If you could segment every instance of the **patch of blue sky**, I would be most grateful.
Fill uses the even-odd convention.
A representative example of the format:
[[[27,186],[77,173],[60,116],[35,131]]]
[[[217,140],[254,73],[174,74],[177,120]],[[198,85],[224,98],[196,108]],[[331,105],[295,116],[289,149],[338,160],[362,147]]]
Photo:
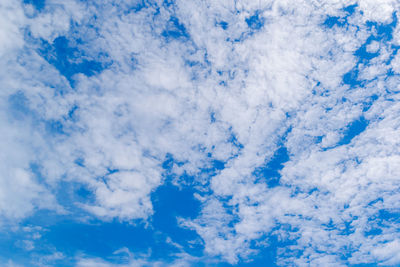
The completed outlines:
[[[87,57],[82,50],[72,44],[72,42],[65,36],[60,36],[55,39],[52,44],[44,40],[41,40],[41,47],[39,48],[39,52],[43,58],[56,68],[70,83],[73,88],[74,82],[73,75],[80,73],[85,75],[89,77],[97,74],[101,72],[106,66],[110,64],[109,62],[105,63],[101,61]]]
[[[170,8],[175,6],[175,1],[173,0],[163,0],[162,5],[167,8]]]
[[[381,228],[379,228],[371,227],[370,229],[364,232],[364,235],[368,237],[374,236],[382,234],[382,232],[383,232]]]
[[[172,16],[171,16],[164,30],[161,35],[168,41],[175,40],[185,41],[191,38],[186,28],[183,23],[181,23],[178,17]]]
[[[36,10],[37,9],[39,11],[43,10],[45,6],[46,2],[46,0],[24,0],[23,2],[26,4],[30,4],[34,6]]]
[[[397,16],[395,11],[392,15],[392,20],[391,22],[387,24],[371,21],[367,21],[366,24],[369,30],[373,30],[377,32],[374,36],[378,39],[385,41],[391,41],[393,38],[393,31],[397,25],[398,21]]]
[[[353,264],[350,266],[355,267],[375,267],[377,266],[376,263],[372,263],[370,264],[364,263],[366,264],[362,263],[364,264]]]
[[[347,13],[347,16],[349,16],[353,15],[356,10],[357,6],[358,6],[357,4],[353,4],[343,8],[342,10]]]
[[[96,200],[95,193],[85,184],[76,182],[62,181],[53,190],[55,193],[58,203],[69,210],[69,211],[74,213],[74,215],[82,214],[82,210],[76,206],[76,203],[95,204]]]
[[[324,26],[328,28],[333,28],[334,26],[341,27],[348,25],[348,17],[352,16],[356,10],[357,6],[357,4],[353,4],[355,5],[350,5],[342,9],[343,12],[344,10],[344,16],[327,16],[327,17],[323,23]]]
[[[354,88],[363,84],[363,81],[358,79],[359,73],[358,67],[355,67],[343,75],[343,83],[350,86],[350,88]]]
[[[154,213],[151,222],[152,227],[166,239],[169,238],[174,242],[180,245],[182,249],[192,255],[201,256],[203,252],[203,244],[199,236],[195,231],[179,226],[178,222],[178,218],[189,219],[194,219],[199,215],[201,204],[202,203],[193,196],[196,191],[193,187],[184,186],[179,188],[171,183],[167,182],[156,190],[152,195],[152,201],[154,208]]]
[[[393,21],[389,24],[381,24],[374,22],[367,22],[366,24],[369,29],[372,33],[367,39],[365,43],[357,50],[355,51],[354,55],[358,58],[359,62],[363,62],[364,63],[379,55],[379,50],[375,52],[368,52],[367,47],[374,41],[381,42],[390,41],[393,37],[393,31],[397,24],[397,16],[393,15]],[[393,53],[397,53],[396,46],[393,46]]]
[[[339,235],[342,235],[347,236],[354,233],[355,232],[355,228],[352,224],[353,221],[358,219],[357,218],[356,216],[351,219],[346,221],[343,221],[339,223],[333,223],[332,219],[331,221],[330,219],[329,223],[323,224],[320,225],[324,227],[324,230],[332,231],[336,231]]]
[[[24,249],[16,240],[29,240],[29,234],[19,231],[12,233],[2,233],[0,244],[0,257],[15,259],[18,263],[26,263],[36,256],[44,256],[51,250],[61,251],[66,257],[65,261],[70,261],[80,254],[107,259],[114,263],[124,263],[124,258],[112,254],[123,247],[127,248],[133,253],[146,254],[151,250],[150,260],[160,260],[169,261],[174,259],[176,253],[185,252],[195,256],[201,256],[203,252],[203,244],[196,232],[178,225],[178,218],[195,218],[200,211],[200,203],[194,196],[194,189],[189,187],[179,188],[167,182],[152,193],[152,201],[154,208],[154,213],[149,224],[139,221],[126,223],[118,220],[114,220],[107,222],[92,218],[87,222],[70,219],[79,217],[75,210],[74,216],[64,215],[57,215],[51,212],[39,212],[23,221],[20,225],[33,227],[40,226],[45,230],[39,232],[41,236],[39,241],[32,240],[37,245],[29,250]],[[93,194],[84,187],[77,185],[72,189],[71,183],[65,183],[62,190],[66,200],[75,201],[82,199],[88,200]],[[77,197],[76,193],[82,196]]]
[[[400,48],[400,46],[398,45],[391,44],[390,47],[390,49],[391,53],[389,57],[385,62],[388,66],[390,64],[396,55],[397,55]],[[389,70],[389,71],[388,75],[392,75],[393,74],[389,72],[393,70]]]
[[[216,22],[216,26],[218,26],[222,28],[223,30],[227,30],[229,26],[229,23],[225,21],[221,20],[221,21]]]
[[[368,65],[370,60],[375,58],[380,55],[380,50],[374,51],[368,51],[368,47],[373,41],[380,42],[385,42],[390,41],[393,37],[393,31],[397,24],[397,18],[396,13],[393,13],[392,18],[392,22],[388,24],[379,23],[375,22],[367,21],[366,24],[367,27],[372,33],[367,39],[364,44],[359,47],[354,53],[358,61],[356,66],[347,73],[343,75],[343,83],[348,85],[352,88],[363,85],[364,81],[360,80],[358,76],[359,72],[359,65],[361,64]],[[392,55],[386,64],[388,64],[397,52],[398,48],[393,47]]]
[[[142,0],[138,0],[140,1],[133,2],[131,6],[128,8],[124,9],[124,14],[127,14],[133,12],[135,13],[140,11],[153,5],[154,4],[150,1]]]
[[[332,27],[337,26],[341,27],[345,25],[347,23],[345,19],[340,17],[334,16],[330,16],[324,21],[323,25],[324,25],[329,28],[334,28]]]
[[[213,112],[210,112],[210,123],[215,123],[216,121],[215,112],[211,111]]]
[[[89,224],[66,220],[48,227],[42,238],[46,242],[53,245],[58,249],[71,256],[80,251],[88,255],[104,257],[111,256],[113,252],[125,246],[134,252],[146,252],[151,247],[154,251],[158,248],[157,244],[162,241],[158,239],[154,232],[150,229],[146,229],[143,225],[138,224],[134,225],[117,221],[109,222],[93,221]]]
[[[248,38],[252,36],[256,33],[263,29],[264,25],[265,25],[266,19],[261,15],[261,11],[257,10],[251,15],[245,18],[244,20],[246,24],[248,29],[240,34],[240,36],[236,37],[227,37],[226,40],[227,42],[236,43],[240,43],[244,41]],[[224,22],[219,22],[216,24],[225,30],[227,30],[229,24],[228,24]]]
[[[360,118],[350,123],[346,128],[343,134],[343,137],[339,140],[338,145],[345,145],[350,143],[353,139],[364,131],[367,127],[369,123],[370,122],[363,117],[360,117]]]
[[[386,229],[390,229],[392,225],[397,225],[400,221],[400,210],[394,210],[378,209],[375,214],[371,215],[368,220],[368,227],[366,231],[363,233],[367,236],[376,236],[382,234],[382,232]],[[377,200],[382,202],[382,199]]]
[[[265,22],[265,18],[261,16],[260,17],[260,12],[258,9],[254,14],[244,19],[249,28],[254,31],[258,31],[259,30],[264,26]]]
[[[342,129],[342,135],[340,139],[335,145],[325,148],[323,148],[324,151],[327,150],[340,146],[350,144],[355,137],[356,137],[366,130],[369,124],[369,121],[363,116],[362,116],[357,119],[351,122]],[[318,143],[322,141],[322,137],[318,137],[318,139],[316,143]]]
[[[65,219],[47,227],[43,233],[41,238],[41,242],[53,246],[58,250],[63,252],[68,258],[73,258],[80,253],[96,257],[109,258],[113,258],[116,263],[121,263],[122,258],[116,257],[112,257],[114,252],[125,246],[133,252],[140,253],[147,253],[150,248],[154,254],[161,254],[167,253],[166,248],[170,248],[170,245],[165,243],[155,232],[141,224],[134,224],[122,223],[118,221],[109,222],[93,221],[90,223],[82,223]]]
[[[9,262],[11,260],[15,263],[24,266],[32,266],[32,262],[34,255],[31,255],[35,253],[43,256],[48,253],[45,248],[39,249],[41,248],[28,251],[26,250],[30,248],[26,246],[31,242],[31,241],[27,233],[23,231],[2,231],[0,234],[0,262],[5,263]]]
[[[393,222],[399,223],[400,221],[400,209],[394,210],[380,209],[378,212],[378,218],[384,222],[387,223],[395,223]]]
[[[253,174],[258,180],[262,179],[266,182],[269,187],[274,187],[279,185],[279,181],[281,176],[280,174],[280,170],[282,170],[285,162],[289,161],[289,157],[287,149],[285,146],[280,146],[275,152],[272,158],[268,161],[266,165],[258,168],[253,172]]]
[[[369,110],[372,105],[379,97],[378,95],[374,94],[368,98],[362,103],[363,107],[362,111],[365,112]]]
[[[379,51],[373,52],[368,52],[367,50],[367,46],[371,44],[372,40],[373,41],[379,40],[378,41],[380,40],[373,36],[370,36],[367,40],[359,49],[355,51],[354,55],[359,59],[359,62],[365,63],[374,58],[378,56],[379,56]]]

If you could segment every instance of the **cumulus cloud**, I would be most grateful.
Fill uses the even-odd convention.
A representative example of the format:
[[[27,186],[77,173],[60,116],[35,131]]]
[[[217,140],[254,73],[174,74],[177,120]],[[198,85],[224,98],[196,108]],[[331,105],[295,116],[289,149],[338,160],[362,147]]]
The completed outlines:
[[[184,175],[189,176],[198,193],[197,198],[201,203],[201,211],[196,218],[178,220],[181,227],[195,230],[204,242],[204,254],[233,264],[248,259],[270,243],[269,237],[276,236],[291,241],[293,245],[279,248],[277,264],[336,266],[361,263],[398,264],[400,260],[397,250],[400,238],[395,230],[398,226],[399,183],[398,126],[398,30],[396,1],[313,1],[301,4],[295,1],[177,1],[173,3],[126,1],[89,2],[48,0],[42,8],[25,2],[9,1],[0,4],[0,16],[5,24],[0,30],[0,77],[2,88],[0,99],[1,146],[0,185],[0,220],[17,222],[41,209],[65,213],[80,209],[103,220],[135,221],[149,219],[154,212],[151,194],[166,180],[164,163],[168,157],[174,159],[169,173],[176,175],[175,185],[187,186]],[[89,192],[86,199],[78,198],[78,192],[72,192],[68,204],[63,203],[59,187],[63,183],[82,186]],[[286,156],[276,174],[277,184],[270,183],[271,174],[260,174],[272,161],[281,150]],[[77,266],[113,266],[106,259],[82,257]],[[130,257],[126,266],[140,266],[151,263],[141,259],[137,260]],[[203,170],[213,169],[216,161],[223,165],[211,173]],[[23,245],[27,248],[32,245],[28,239]]]

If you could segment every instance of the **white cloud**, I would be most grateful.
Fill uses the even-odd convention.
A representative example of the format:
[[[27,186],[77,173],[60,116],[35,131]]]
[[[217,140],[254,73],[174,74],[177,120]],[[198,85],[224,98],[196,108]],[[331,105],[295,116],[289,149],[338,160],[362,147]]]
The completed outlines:
[[[0,37],[2,41],[0,43],[0,55],[2,56],[12,50],[16,48],[21,48],[23,45],[23,39],[20,33],[20,28],[23,27],[25,21],[23,11],[18,2],[12,1],[3,1],[0,5],[1,22],[2,26],[0,32]]]
[[[198,261],[199,259],[184,253],[174,255],[178,258],[174,260],[166,261],[154,260],[150,259],[149,255],[143,254],[138,254],[136,255],[127,248],[123,247],[123,248],[116,250],[113,254],[112,259],[106,260],[101,258],[97,258],[88,256],[79,256],[76,260],[76,266],[83,267],[93,267],[97,266],[106,267],[121,267],[152,266],[156,267],[161,266],[184,267],[189,266],[194,262]]]
[[[368,46],[367,44],[366,51],[370,53],[374,53],[378,52],[378,51],[380,47],[380,43],[376,41],[372,41]]]
[[[348,263],[342,258],[347,256],[352,263],[377,262],[385,265],[398,263],[396,223],[384,228],[368,220],[382,211],[396,211],[399,173],[398,138],[398,103],[390,100],[398,90],[397,77],[385,78],[389,67],[398,73],[398,55],[388,66],[387,61],[393,52],[390,43],[372,42],[366,50],[380,53],[367,64],[359,64],[355,52],[372,34],[364,24],[368,20],[390,24],[396,1],[359,1],[354,14],[347,18],[342,8],[356,2],[346,1],[298,3],[294,1],[264,2],[201,2],[177,1],[176,8],[144,8],[136,12],[125,12],[133,3],[84,4],[73,1],[46,1],[46,8],[40,13],[28,5],[21,6],[10,1],[0,6],[0,14],[7,18],[0,35],[0,54],[2,58],[0,76],[2,82],[0,119],[2,132],[1,149],[8,152],[0,157],[0,216],[10,220],[21,219],[40,209],[64,210],[57,203],[56,189],[59,181],[84,184],[93,194],[93,201],[74,204],[105,220],[117,218],[126,221],[148,218],[153,212],[150,195],[163,181],[162,163],[168,153],[184,165],[171,168],[179,175],[186,171],[205,186],[209,183],[212,195],[202,197],[202,210],[197,219],[180,221],[182,226],[194,229],[204,239],[206,255],[235,263],[258,252],[250,243],[274,232],[293,240],[296,244],[280,251],[280,264],[291,261],[300,266],[311,265],[337,266]],[[66,55],[65,65],[94,60],[107,68],[91,75],[78,72],[70,77],[45,60],[38,51],[38,37],[52,44],[58,36],[65,36],[81,55]],[[281,143],[287,148],[290,158],[281,171],[281,185],[271,189],[264,180],[253,176],[255,169],[268,163]],[[369,121],[367,129],[343,146],[339,144],[350,124],[362,116]],[[164,38],[163,34],[171,24],[171,17],[176,17],[186,30],[188,39]],[[225,162],[225,168],[212,177],[202,174],[200,169],[211,166],[213,158]],[[364,85],[343,84],[343,76],[353,69],[359,70],[358,80],[366,80]],[[348,24],[328,28],[322,25],[328,14],[341,17]],[[78,266],[113,266],[103,259],[81,258]],[[257,30],[249,28],[245,20],[256,13],[264,19],[264,25]],[[49,122],[62,123],[62,133],[50,129]],[[126,266],[147,265],[147,260],[133,259]],[[365,233],[376,227],[382,233],[371,237]],[[373,96],[379,96],[368,110],[365,105]],[[282,224],[296,228],[297,232],[279,229]],[[292,251],[303,251],[300,257],[290,257]],[[40,177],[32,169],[32,164],[39,165]],[[226,30],[218,25],[222,21],[227,23]]]
[[[358,1],[360,8],[364,13],[363,16],[364,16],[364,20],[376,21],[382,23],[390,23],[391,21],[393,12],[398,9],[398,2],[393,0],[387,0],[381,1],[378,3],[374,1],[370,0],[362,0]]]

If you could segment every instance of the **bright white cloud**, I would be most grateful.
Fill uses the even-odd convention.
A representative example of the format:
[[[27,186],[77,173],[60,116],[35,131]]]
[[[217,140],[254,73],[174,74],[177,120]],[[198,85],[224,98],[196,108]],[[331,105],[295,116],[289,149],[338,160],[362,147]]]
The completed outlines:
[[[301,3],[294,1],[201,2],[177,1],[174,8],[155,5],[129,12],[137,3],[83,3],[76,1],[46,1],[46,7],[40,12],[30,5],[7,1],[0,6],[5,27],[0,28],[0,53],[1,104],[0,115],[2,152],[0,170],[0,217],[5,220],[21,219],[40,209],[65,210],[57,202],[57,187],[60,182],[84,184],[94,196],[89,202],[71,203],[105,220],[117,218],[124,221],[148,218],[153,212],[150,195],[163,181],[163,162],[168,154],[183,165],[173,165],[172,171],[179,175],[185,172],[195,177],[195,182],[207,186],[212,195],[201,196],[202,210],[197,219],[180,221],[181,226],[195,229],[204,241],[206,254],[234,263],[257,252],[250,242],[265,238],[260,244],[268,244],[267,236],[274,233],[295,241],[294,245],[280,250],[279,264],[338,266],[346,263],[343,258],[354,264],[365,262],[394,265],[399,263],[397,222],[382,226],[369,219],[381,212],[398,213],[399,170],[398,141],[398,81],[396,76],[387,77],[388,70],[399,73],[398,54],[391,59],[398,33],[391,41],[366,43],[366,52],[379,54],[367,62],[360,62],[356,53],[371,36],[380,37],[376,27],[368,28],[367,21],[389,24],[398,7],[396,1],[385,1],[378,4],[373,1],[336,1]],[[255,170],[269,162],[280,145],[286,146],[290,158],[281,171],[281,184],[273,189],[253,174]],[[353,139],[345,136],[350,124],[361,118],[369,122],[365,130]],[[211,178],[200,171],[211,166],[213,159],[223,161],[226,167]],[[81,258],[79,266],[109,266],[103,259]],[[323,24],[329,15],[339,17],[344,24],[329,28]],[[356,70],[359,75],[350,82],[342,82],[348,73]],[[55,46],[59,36],[66,40],[61,52]],[[348,14],[343,8],[356,3],[354,14]],[[369,236],[368,232],[379,227],[380,234]],[[287,257],[294,251],[302,251],[301,256]],[[133,260],[128,267],[145,263]],[[100,67],[92,72],[90,63]],[[289,224],[293,232],[281,228]],[[45,43],[51,48],[43,52]]]

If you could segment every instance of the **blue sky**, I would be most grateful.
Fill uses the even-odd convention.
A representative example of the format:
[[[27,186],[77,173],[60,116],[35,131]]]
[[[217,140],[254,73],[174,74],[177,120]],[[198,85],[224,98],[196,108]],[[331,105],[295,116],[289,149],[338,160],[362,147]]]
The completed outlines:
[[[400,261],[400,94],[400,45],[399,4],[396,0],[278,1],[161,1],[5,0],[0,3],[0,149],[0,266],[105,266],[122,267],[147,266],[400,266]]]

